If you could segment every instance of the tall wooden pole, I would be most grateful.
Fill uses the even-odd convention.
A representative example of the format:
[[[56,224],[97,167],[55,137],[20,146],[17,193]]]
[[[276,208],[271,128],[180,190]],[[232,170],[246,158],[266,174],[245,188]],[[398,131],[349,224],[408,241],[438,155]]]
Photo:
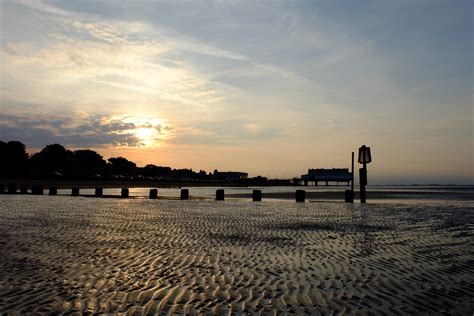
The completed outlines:
[[[354,152],[352,152],[352,163],[351,165],[352,169],[352,173],[351,188],[352,194],[354,197],[354,177],[355,179],[354,172]]]
[[[360,169],[361,174],[360,175],[361,179],[360,190],[360,197],[361,203],[366,203],[366,194],[367,174],[367,170],[366,163],[363,163],[363,168]]]
[[[348,203],[354,203],[354,162],[354,152],[352,152],[351,174],[351,181],[350,179],[351,185],[351,189],[345,191],[345,202]]]

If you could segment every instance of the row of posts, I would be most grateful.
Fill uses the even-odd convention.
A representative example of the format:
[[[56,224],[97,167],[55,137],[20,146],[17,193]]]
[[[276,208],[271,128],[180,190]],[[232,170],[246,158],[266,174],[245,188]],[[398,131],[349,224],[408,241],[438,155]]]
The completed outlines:
[[[6,188],[2,185],[0,185],[0,194],[4,194],[6,193],[10,194],[14,194],[18,193],[18,188],[17,186],[13,184],[9,184]],[[43,195],[44,193],[44,187],[40,185],[32,185],[31,188],[31,194],[34,195]],[[28,187],[25,185],[20,185],[19,188],[19,193],[22,194],[28,194]],[[49,195],[57,195],[57,187],[50,187],[49,190]]]
[[[16,194],[18,190],[16,185],[8,185],[6,192],[3,185],[0,185],[0,194],[6,193],[11,194]],[[31,195],[44,195],[44,187],[40,185],[32,185],[31,188]],[[295,197],[295,202],[305,202],[305,190],[296,190]],[[252,201],[262,201],[262,190],[252,190]],[[216,200],[221,201],[225,200],[225,193],[224,189],[217,189],[216,192]],[[188,189],[181,189],[180,196],[180,200],[188,200],[190,196]],[[158,189],[150,189],[149,194],[149,199],[158,199]],[[129,198],[129,188],[122,188],[120,198]],[[103,188],[95,188],[94,197],[103,197]],[[80,196],[80,189],[76,187],[71,189],[71,196]],[[48,195],[57,195],[57,187],[50,187]],[[27,186],[22,185],[20,188],[20,194],[27,194],[28,190]]]

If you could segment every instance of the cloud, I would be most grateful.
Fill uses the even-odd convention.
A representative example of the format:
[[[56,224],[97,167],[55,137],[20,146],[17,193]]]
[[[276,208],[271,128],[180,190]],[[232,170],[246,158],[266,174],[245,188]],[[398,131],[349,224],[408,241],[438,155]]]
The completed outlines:
[[[31,115],[27,116],[19,115],[0,114],[0,136],[2,140],[19,140],[23,142],[29,147],[37,148],[52,143],[60,143],[67,146],[82,147],[127,146],[134,147],[147,146],[163,140],[172,128],[164,120],[144,118],[144,119],[126,116],[82,115],[78,116],[71,113],[69,116],[61,115],[46,117]]]
[[[200,122],[199,124],[177,128],[175,136],[170,141],[170,143],[179,144],[205,144],[231,146],[235,146],[254,141],[261,142],[269,140],[274,140],[285,136],[286,131],[282,128],[277,128],[253,121],[241,119],[231,119],[233,120],[210,121]]]
[[[81,15],[52,9],[49,5],[43,7],[36,1],[30,5],[26,2],[22,8],[22,14],[29,16],[37,24],[32,32],[38,32],[37,37],[25,40],[23,35],[18,37],[10,36],[2,41],[1,54],[3,76],[8,79],[8,86],[2,87],[3,93],[11,98],[18,95],[18,90],[26,86],[32,87],[29,94],[43,94],[45,90],[52,92],[55,98],[60,98],[65,91],[71,90],[86,99],[106,100],[109,94],[120,95],[123,100],[133,100],[137,94],[145,94],[152,97],[185,105],[199,107],[222,100],[225,90],[215,85],[191,66],[171,56],[170,52],[178,49],[176,46],[213,55],[239,59],[244,57],[226,51],[204,45],[190,43],[186,44],[167,39],[156,29],[145,23],[138,21],[113,21],[103,22],[95,16]],[[8,20],[12,33],[16,32],[14,20]],[[95,85],[100,94],[91,94],[91,88]],[[77,99],[68,107],[74,107],[83,100]]]

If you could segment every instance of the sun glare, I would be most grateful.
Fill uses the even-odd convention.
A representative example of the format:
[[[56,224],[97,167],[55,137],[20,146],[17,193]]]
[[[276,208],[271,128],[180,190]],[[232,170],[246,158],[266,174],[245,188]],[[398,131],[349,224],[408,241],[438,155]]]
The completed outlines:
[[[156,134],[158,134],[155,128],[138,128],[133,131],[135,135],[141,142],[144,146],[152,146],[154,142],[158,135]]]
[[[162,142],[169,138],[169,131],[170,129],[166,119],[145,117],[146,116],[140,117],[122,116],[120,117],[116,116],[112,119],[117,119],[124,123],[133,124],[134,128],[124,131],[125,132],[134,136],[137,138],[139,146],[148,147],[159,147]]]

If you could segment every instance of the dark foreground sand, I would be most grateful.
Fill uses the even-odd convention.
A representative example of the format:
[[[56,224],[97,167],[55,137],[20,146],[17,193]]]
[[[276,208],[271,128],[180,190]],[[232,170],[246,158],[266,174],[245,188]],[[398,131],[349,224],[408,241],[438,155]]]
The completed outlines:
[[[429,313],[471,314],[474,310],[474,207],[472,202],[449,202],[437,205],[352,205],[332,203],[244,202],[123,200],[36,196],[1,196],[0,204],[0,312],[25,314],[34,312],[47,313],[206,314],[316,314],[369,312],[402,314]]]

